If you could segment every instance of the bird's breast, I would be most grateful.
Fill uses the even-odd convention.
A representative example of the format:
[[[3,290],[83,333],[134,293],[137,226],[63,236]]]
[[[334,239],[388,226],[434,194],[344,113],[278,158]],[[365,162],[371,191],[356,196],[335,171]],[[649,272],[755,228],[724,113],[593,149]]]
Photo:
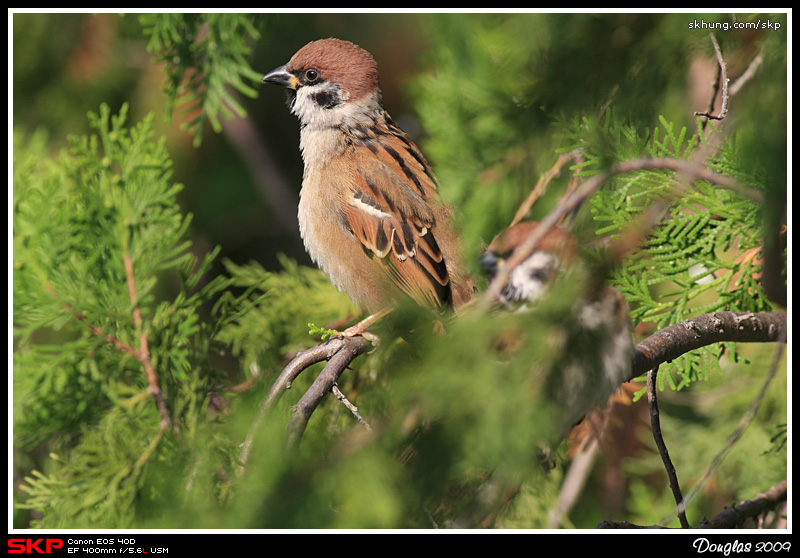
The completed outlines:
[[[300,133],[300,148],[304,163],[306,176],[309,172],[322,171],[337,158],[343,156],[347,149],[348,144],[345,136],[339,130],[330,128],[316,129],[306,126]]]
[[[385,276],[381,274],[374,259],[369,256],[348,226],[344,211],[345,204],[351,203],[353,181],[348,173],[348,164],[340,158],[333,158],[325,165],[318,168],[306,167],[298,210],[300,233],[307,251],[314,262],[325,272],[336,287],[347,293],[358,306],[373,311],[386,306],[390,302],[387,298],[389,290]]]

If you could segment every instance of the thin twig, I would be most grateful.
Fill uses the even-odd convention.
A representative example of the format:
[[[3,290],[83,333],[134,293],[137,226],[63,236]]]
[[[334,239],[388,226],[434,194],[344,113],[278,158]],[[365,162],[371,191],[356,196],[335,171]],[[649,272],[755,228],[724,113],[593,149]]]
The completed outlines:
[[[85,315],[75,311],[70,304],[65,303],[64,308],[78,321],[82,323],[94,335],[103,339],[106,343],[110,344],[120,351],[127,353],[138,360],[140,359],[140,355],[139,350],[116,337],[110,334],[105,333],[101,328],[87,321]]]
[[[557,502],[548,515],[549,527],[554,529],[560,527],[571,510],[578,501],[591,473],[594,464],[600,451],[600,442],[597,437],[592,436],[582,441],[578,452],[572,460],[562,483]]]
[[[654,525],[644,526],[635,524],[625,521],[615,521],[603,520],[598,524],[597,529],[666,529],[668,528],[658,525]]]
[[[149,347],[147,333],[142,323],[141,310],[138,304],[137,292],[132,259],[126,248],[123,258],[130,301],[133,305],[133,311],[134,325],[139,335],[139,345],[138,358],[144,368],[148,384],[148,391],[153,395],[158,410],[161,416],[161,426],[166,429],[170,427],[171,421],[166,403],[166,398],[160,389],[156,372],[149,354]]]
[[[762,49],[753,59],[745,70],[731,85],[729,89],[729,94],[731,97],[737,94],[742,87],[752,78],[763,61],[764,57],[764,50]]]
[[[724,59],[719,45],[714,35],[712,33],[710,37],[713,44],[719,67],[719,78],[713,95],[715,99],[717,89],[721,84],[722,92],[722,103],[719,115],[710,114],[713,107],[713,97],[711,104],[711,109],[701,112],[695,112],[695,116],[702,116],[709,119],[722,120],[726,117],[728,110],[728,106],[729,96],[728,91],[729,79],[727,73],[727,66]]]
[[[334,384],[331,389],[332,392],[337,399],[344,404],[347,409],[351,412],[358,422],[364,426],[367,431],[372,431],[372,429],[368,422],[361,416],[356,406],[352,404],[340,389],[337,384]]]
[[[760,203],[764,201],[763,192],[743,185],[731,177],[714,172],[704,165],[686,160],[664,157],[662,158],[644,158],[620,163],[611,171],[615,174],[622,174],[642,170],[665,170],[672,171],[684,176],[691,182],[702,180],[744,196],[755,202]]]
[[[77,311],[68,303],[63,303],[64,309],[80,322],[93,334],[120,351],[128,354],[140,362],[144,368],[148,382],[148,391],[156,400],[157,407],[162,418],[161,423],[161,429],[170,429],[171,423],[166,405],[166,399],[156,384],[155,390],[151,381],[156,378],[154,368],[147,352],[142,352],[142,346],[147,350],[146,336],[143,344],[140,334],[140,348],[134,347],[111,334],[105,333],[103,329],[89,322],[83,314]],[[48,283],[45,287],[55,296],[61,297]]]
[[[523,203],[519,207],[511,223],[511,227],[527,217],[536,201],[546,192],[547,187],[552,180],[559,175],[564,166],[570,162],[576,159],[578,154],[575,150],[561,155],[553,166],[548,170],[542,174],[534,188]]]
[[[647,379],[647,393],[650,412],[651,423],[651,427],[654,439],[669,479],[669,483],[677,506],[678,517],[683,528],[691,528],[685,514],[685,504],[681,492],[676,472],[672,462],[661,431],[659,411],[657,401],[657,387],[656,383],[658,367],[654,367],[648,374]]]
[[[700,347],[724,341],[749,342],[781,342],[778,351],[782,349],[787,330],[787,312],[752,313],[718,312],[700,316],[663,329],[636,345],[632,368],[632,379],[659,367],[662,363],[670,361],[685,353]],[[778,362],[777,355],[765,384],[742,423],[721,452],[713,461],[699,482],[683,500],[686,507],[692,501],[701,487],[743,431],[756,412],[757,406],[762,401],[767,386],[775,375]],[[673,516],[663,518],[662,523],[668,523]],[[615,527],[635,528],[629,524],[620,525]],[[609,524],[603,528],[615,528]]]

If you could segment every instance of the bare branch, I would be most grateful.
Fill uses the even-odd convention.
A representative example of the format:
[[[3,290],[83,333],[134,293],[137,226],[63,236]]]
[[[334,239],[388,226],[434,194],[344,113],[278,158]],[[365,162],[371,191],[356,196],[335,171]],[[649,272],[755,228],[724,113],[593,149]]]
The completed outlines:
[[[312,414],[326,394],[330,392],[341,374],[345,371],[354,358],[372,348],[372,343],[367,339],[361,336],[341,338],[342,345],[328,361],[328,363],[313,384],[306,392],[294,408],[287,430],[287,446],[293,447],[297,445],[303,433]]]
[[[654,169],[670,170],[683,175],[690,181],[703,180],[749,198],[755,202],[760,203],[764,201],[763,193],[758,190],[745,186],[728,176],[716,173],[701,164],[685,160],[665,157],[666,158],[653,158],[631,161],[619,164],[618,174],[637,170]]]
[[[739,527],[745,520],[754,518],[766,512],[782,507],[787,502],[787,482],[786,479],[750,500],[743,502],[731,508],[725,507],[722,512],[710,520],[703,519],[698,528],[705,529],[727,529]],[[623,521],[616,522],[604,520],[596,528],[601,529],[667,529],[659,525],[643,526]]]
[[[655,525],[645,526],[633,524],[626,521],[615,521],[603,520],[598,524],[597,529],[666,529],[668,528],[659,525]]]
[[[255,437],[263,421],[284,392],[291,388],[292,382],[307,368],[319,362],[330,361],[310,389],[316,396],[321,388],[320,379],[324,376],[335,375],[334,382],[355,357],[369,349],[372,345],[368,340],[360,336],[354,337],[334,337],[300,353],[284,368],[273,384],[267,396],[262,402],[255,418],[242,445],[239,458],[240,466],[243,470],[251,452]],[[319,398],[332,389],[332,382]]]
[[[661,364],[699,347],[723,341],[754,342],[779,342],[775,357],[764,385],[738,427],[724,447],[712,461],[707,470],[678,507],[682,513],[710,475],[752,420],[776,371],[786,336],[786,312],[760,313],[744,313],[722,312],[701,316],[669,327],[656,333],[637,345],[633,363],[633,375],[638,376],[644,373],[650,373]],[[625,522],[616,523],[604,522],[597,528],[663,528],[659,526],[638,526]],[[651,413],[658,412],[655,397],[655,378],[648,376],[648,400],[652,396]],[[656,442],[663,459],[665,454],[669,458],[659,427]],[[551,526],[558,526],[555,522],[567,512],[559,506],[558,511],[551,512]],[[661,523],[666,523],[671,519],[667,516]],[[563,494],[561,500],[570,501]],[[669,475],[670,466],[665,463]],[[670,474],[671,486],[674,478]],[[681,502],[680,497],[676,496],[676,501]],[[679,487],[676,479],[674,487]]]
[[[750,500],[744,501],[732,507],[724,507],[723,511],[710,520],[703,519],[698,528],[715,529],[724,529],[737,528],[748,519],[755,518],[767,512],[781,508],[787,501],[787,480],[786,479]]]
[[[709,313],[664,328],[636,345],[633,363],[631,380],[663,363],[674,359],[687,352],[709,344],[726,341],[741,342],[774,342],[786,339],[787,329],[787,312],[749,313],[726,312]]]

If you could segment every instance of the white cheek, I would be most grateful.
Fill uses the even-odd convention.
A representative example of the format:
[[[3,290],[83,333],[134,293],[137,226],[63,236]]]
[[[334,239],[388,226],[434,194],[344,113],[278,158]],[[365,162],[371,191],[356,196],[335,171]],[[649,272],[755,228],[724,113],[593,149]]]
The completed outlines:
[[[304,126],[309,126],[313,128],[322,128],[330,126],[330,121],[335,118],[334,113],[336,109],[326,109],[320,106],[313,98],[314,90],[309,87],[301,87],[297,90],[295,101],[292,106],[292,113],[296,115]]]
[[[537,252],[519,265],[510,273],[509,282],[517,288],[520,294],[520,298],[528,302],[533,302],[541,298],[547,291],[553,270],[557,264],[557,258],[550,253],[542,252]]]
[[[309,168],[320,168],[348,148],[350,136],[346,130],[360,128],[369,128],[375,125],[375,115],[379,113],[380,107],[377,95],[364,97],[354,102],[344,102],[334,107],[326,108],[319,105],[314,96],[322,90],[311,87],[300,87],[291,111],[298,116],[302,125],[300,137],[300,146],[306,166],[306,171],[309,172]]]

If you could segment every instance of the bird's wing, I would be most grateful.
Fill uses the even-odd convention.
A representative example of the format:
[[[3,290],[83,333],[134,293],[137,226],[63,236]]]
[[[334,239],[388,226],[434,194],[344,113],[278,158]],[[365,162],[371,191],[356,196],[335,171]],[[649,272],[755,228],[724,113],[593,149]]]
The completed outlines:
[[[429,168],[413,144],[402,136],[389,134],[355,147],[353,159],[355,182],[344,212],[349,229],[359,241],[367,254],[378,260],[401,290],[423,306],[438,308],[449,305],[452,301],[450,280],[442,252],[434,236],[435,220],[434,207],[441,203],[436,192],[436,185]]]

